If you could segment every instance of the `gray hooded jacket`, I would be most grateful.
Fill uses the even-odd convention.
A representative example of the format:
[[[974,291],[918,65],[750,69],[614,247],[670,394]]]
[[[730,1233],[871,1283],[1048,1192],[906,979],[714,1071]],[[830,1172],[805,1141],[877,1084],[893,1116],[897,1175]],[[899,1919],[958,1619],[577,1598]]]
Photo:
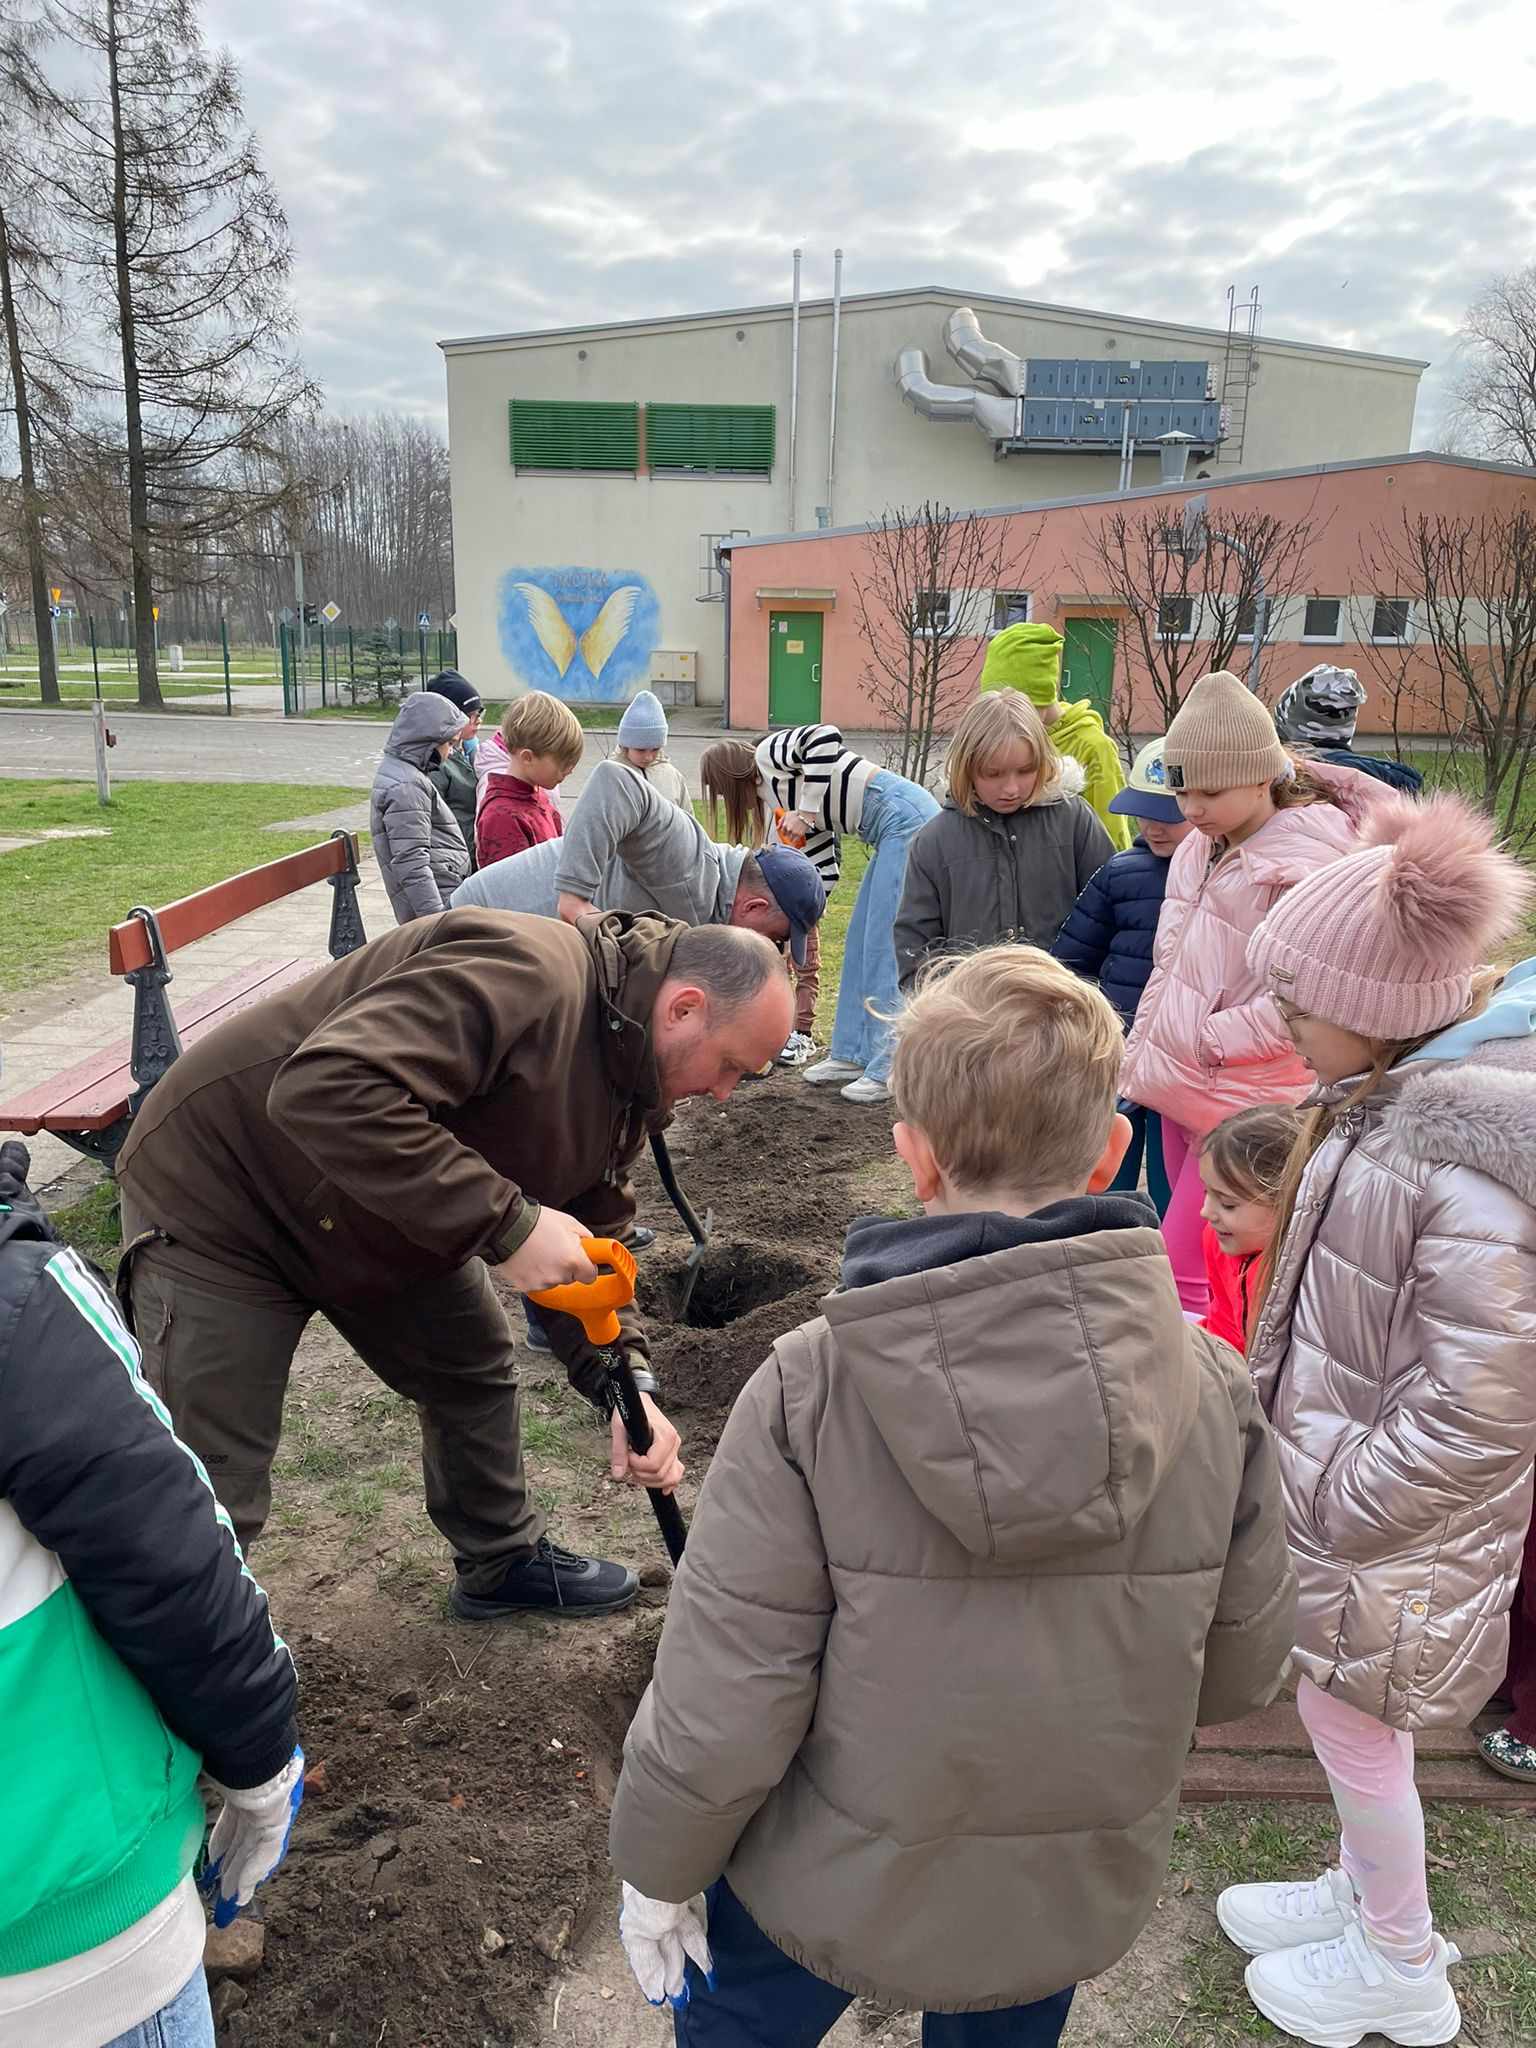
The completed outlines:
[[[452,893],[469,872],[470,858],[464,837],[450,809],[426,773],[467,721],[461,711],[447,699],[429,691],[410,696],[396,717],[375,775],[370,810],[372,844],[398,924],[447,909]]]

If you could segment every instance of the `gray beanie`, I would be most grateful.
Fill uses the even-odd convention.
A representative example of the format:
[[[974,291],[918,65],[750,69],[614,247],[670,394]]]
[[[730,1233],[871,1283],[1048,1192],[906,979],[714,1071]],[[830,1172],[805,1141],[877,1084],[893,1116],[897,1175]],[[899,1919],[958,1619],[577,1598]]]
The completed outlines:
[[[668,724],[664,710],[656,696],[644,689],[632,699],[624,711],[617,731],[617,743],[623,747],[641,749],[665,746],[668,736]]]

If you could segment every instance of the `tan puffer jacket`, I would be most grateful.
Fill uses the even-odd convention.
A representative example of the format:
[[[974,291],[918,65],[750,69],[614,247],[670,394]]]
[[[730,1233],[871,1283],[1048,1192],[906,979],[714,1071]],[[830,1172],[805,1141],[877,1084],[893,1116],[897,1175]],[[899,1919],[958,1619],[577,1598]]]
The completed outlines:
[[[833,1294],[821,1319],[783,1338],[737,1402],[708,1478],[669,1606],[653,1683],[631,1730],[610,1835],[615,1869],[648,1896],[681,1901],[723,1874],[769,1937],[818,1976],[852,1992],[940,2011],[1011,2007],[1102,1971],[1128,1950],[1153,1910],[1169,1852],[1183,1767],[1195,1720],[1229,1720],[1271,1697],[1289,1652],[1294,1605],[1270,1445],[1240,1364],[1228,1348],[1182,1321],[1163,1247],[1140,1202],[1062,1203],[1021,1222],[990,1215],[854,1228],[848,1274],[862,1236],[970,1228],[972,1256],[949,1240],[942,1262]],[[1050,1220],[1062,1211],[1130,1215],[1129,1225],[1051,1237]]]
[[[1394,1070],[1363,1106],[1348,1112],[1311,1160],[1249,1356],[1259,1393],[1279,1441],[1292,1549],[1301,1583],[1297,1658],[1317,1684],[1402,1731],[1466,1724],[1482,1707],[1505,1670],[1508,1616],[1531,1512],[1531,1467],[1536,1448],[1536,1039],[1489,1042],[1461,1062],[1410,1062]],[[1347,1082],[1319,1098],[1343,1100]]]

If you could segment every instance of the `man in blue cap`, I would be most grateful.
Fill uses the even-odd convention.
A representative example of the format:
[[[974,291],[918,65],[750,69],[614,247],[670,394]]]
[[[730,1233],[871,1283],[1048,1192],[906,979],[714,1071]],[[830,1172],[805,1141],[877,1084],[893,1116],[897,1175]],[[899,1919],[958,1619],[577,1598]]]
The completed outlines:
[[[472,875],[453,896],[453,908],[482,907],[561,917],[572,923],[591,908],[658,913],[693,925],[730,924],[757,931],[781,946],[787,943],[796,966],[803,965],[807,937],[825,911],[825,888],[810,858],[785,846],[755,850],[713,842],[691,813],[667,801],[651,784],[614,760],[594,768],[560,838],[519,852]]]

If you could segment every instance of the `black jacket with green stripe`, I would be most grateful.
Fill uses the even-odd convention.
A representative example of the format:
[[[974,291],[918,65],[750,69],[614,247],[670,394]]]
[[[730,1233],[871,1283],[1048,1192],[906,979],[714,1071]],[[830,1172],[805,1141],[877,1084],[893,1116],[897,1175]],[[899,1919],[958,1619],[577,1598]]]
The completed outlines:
[[[260,1785],[280,1773],[295,1748],[296,1673],[199,1460],[175,1437],[167,1413],[140,1373],[137,1351],[100,1276],[58,1239],[26,1185],[26,1147],[0,1146],[0,1723],[24,1768],[7,1791],[7,1825],[0,1843],[0,1974],[32,1969],[110,1938],[167,1896],[192,1864],[203,1829],[195,1783],[200,1762],[224,1786]]]

